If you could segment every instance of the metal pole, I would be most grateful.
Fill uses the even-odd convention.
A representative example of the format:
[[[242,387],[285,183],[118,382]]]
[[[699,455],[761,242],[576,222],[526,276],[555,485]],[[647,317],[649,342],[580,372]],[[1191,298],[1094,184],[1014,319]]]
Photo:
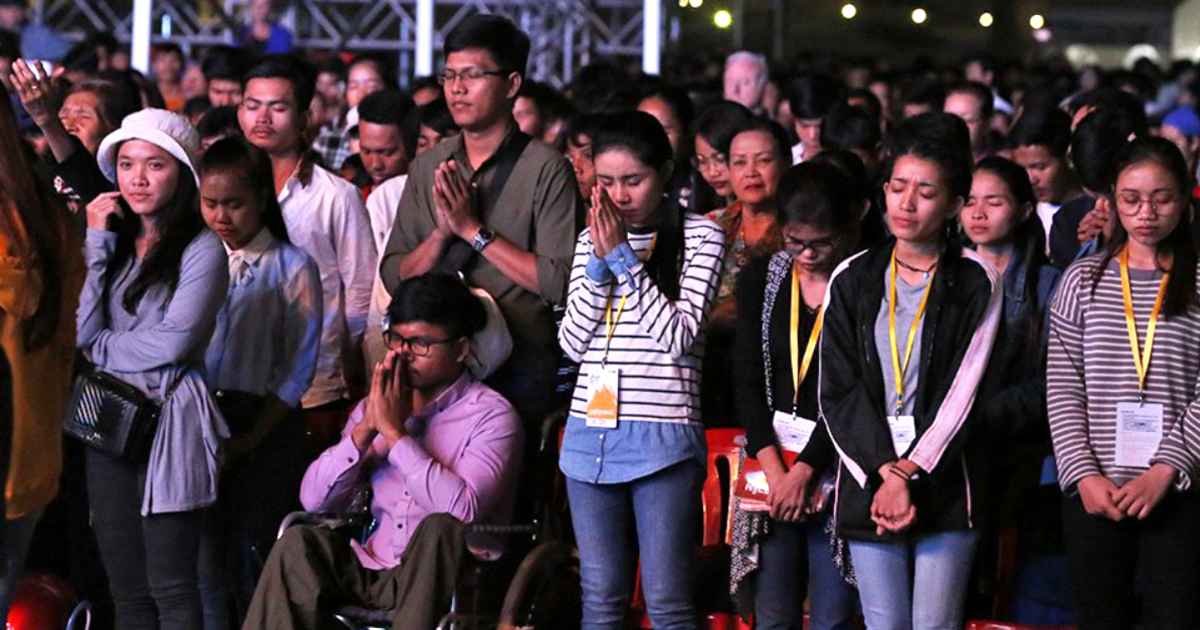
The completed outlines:
[[[661,0],[644,0],[643,7],[643,42],[642,65],[643,72],[649,75],[656,75],[660,74],[661,54]]]
[[[417,28],[415,54],[415,76],[432,76],[433,70],[434,0],[417,0],[416,7],[416,22]]]
[[[150,73],[150,49],[151,41],[153,0],[133,0],[133,12],[131,46],[131,67],[145,74]]]

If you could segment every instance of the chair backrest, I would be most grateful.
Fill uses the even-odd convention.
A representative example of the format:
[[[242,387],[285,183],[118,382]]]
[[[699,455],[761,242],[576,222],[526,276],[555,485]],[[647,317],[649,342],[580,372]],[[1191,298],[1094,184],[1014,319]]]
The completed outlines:
[[[740,473],[740,447],[738,438],[744,436],[744,430],[740,428],[716,428],[705,430],[708,451],[706,476],[702,492],[703,545],[707,546],[731,543],[732,519],[733,514],[729,507],[733,491]],[[725,460],[728,476],[723,485],[719,463]]]

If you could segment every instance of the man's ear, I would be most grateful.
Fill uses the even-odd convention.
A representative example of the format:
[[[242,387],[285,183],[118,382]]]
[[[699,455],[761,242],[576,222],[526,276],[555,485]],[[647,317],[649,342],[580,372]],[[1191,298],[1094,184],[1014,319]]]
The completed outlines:
[[[461,337],[458,342],[459,344],[459,351],[456,357],[456,362],[460,364],[465,364],[470,355],[471,349],[471,342],[469,337]]]
[[[514,100],[517,96],[523,84],[523,77],[521,73],[513,71],[508,77],[509,83],[509,87],[506,96],[509,100]]]

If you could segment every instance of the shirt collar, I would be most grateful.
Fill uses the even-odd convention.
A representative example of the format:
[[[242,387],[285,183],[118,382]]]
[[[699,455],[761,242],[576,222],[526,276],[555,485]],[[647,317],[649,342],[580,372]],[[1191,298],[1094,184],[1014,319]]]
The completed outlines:
[[[519,127],[514,120],[510,119],[508,132],[492,154],[480,165],[479,169],[472,169],[466,151],[464,134],[459,132],[453,140],[457,144],[453,146],[451,155],[461,166],[465,166],[469,172],[469,176],[473,178],[477,173],[485,171],[507,147],[519,131]]]
[[[232,250],[226,242],[222,241],[228,257],[238,256],[248,264],[253,265],[268,251],[273,244],[275,240],[269,229],[264,226],[251,241],[238,250]]]
[[[296,168],[286,181],[284,185],[284,191],[288,190],[292,187],[293,183],[298,183],[302,189],[311,186],[315,162],[313,157],[311,151],[305,151],[297,164]]]
[[[466,395],[475,381],[468,370],[464,369],[459,378],[452,384],[440,393],[434,400],[429,403],[418,413],[413,414],[413,417],[423,420],[431,420],[436,416],[454,405]]]

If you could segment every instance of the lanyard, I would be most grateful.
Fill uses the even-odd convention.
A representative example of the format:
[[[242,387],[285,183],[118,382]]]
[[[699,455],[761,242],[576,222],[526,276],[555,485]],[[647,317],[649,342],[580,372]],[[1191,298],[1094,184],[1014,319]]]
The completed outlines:
[[[809,370],[823,325],[823,305],[817,308],[816,318],[806,344],[802,360],[799,351],[799,320],[801,291],[798,272],[793,268],[791,281],[790,320],[789,326],[791,369],[794,387],[793,404],[793,413],[797,406],[800,386],[804,381]]]
[[[601,363],[603,367],[606,363],[615,329],[625,309],[629,294],[623,295],[620,300],[615,318],[614,319],[612,308],[612,292],[610,288],[609,296],[606,301],[605,320],[606,324],[606,337],[604,354]],[[652,237],[650,245],[647,251],[647,260],[652,253],[657,241],[657,233]]]
[[[611,298],[611,291],[606,304],[605,318],[606,324],[606,338],[604,354],[601,362],[602,366],[606,364],[607,358],[617,322],[619,321],[625,309],[628,296],[628,294],[622,296],[617,311],[616,317],[614,319]]]
[[[1138,336],[1133,308],[1131,287],[1129,277],[1129,254],[1127,246],[1122,252],[1119,259],[1119,263],[1126,324],[1133,361],[1138,377],[1138,389],[1139,401],[1143,398],[1144,387],[1149,367],[1158,317],[1161,311],[1170,274],[1166,273],[1161,278],[1155,302],[1152,308],[1147,328],[1144,352],[1139,351]]]
[[[924,291],[909,329],[903,362],[901,362],[897,341],[895,309],[897,298],[897,263],[894,249],[891,258],[890,274],[889,311],[889,337],[896,394],[896,412],[898,416],[903,406],[904,396],[904,377],[911,358],[919,323],[925,312],[929,296],[933,285],[936,269],[930,274],[927,286]]]

